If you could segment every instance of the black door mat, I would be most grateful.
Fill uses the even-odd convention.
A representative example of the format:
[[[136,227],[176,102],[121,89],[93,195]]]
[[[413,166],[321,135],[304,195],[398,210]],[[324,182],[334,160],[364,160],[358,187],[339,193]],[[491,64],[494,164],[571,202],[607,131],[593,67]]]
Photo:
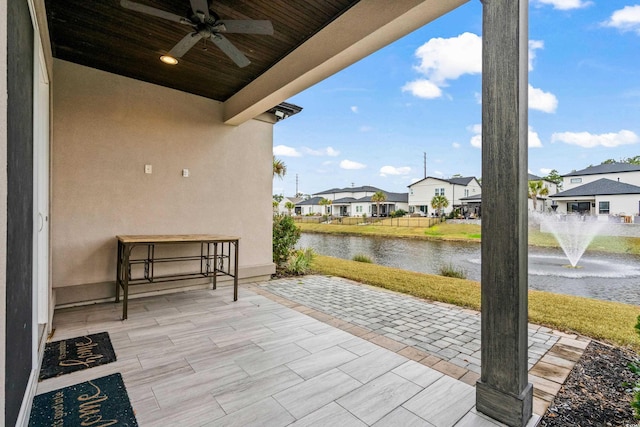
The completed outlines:
[[[107,376],[56,390],[35,396],[29,422],[29,427],[42,427],[119,426],[138,426],[121,374],[116,373]]]
[[[39,379],[41,381],[45,379],[55,377],[77,371],[113,362],[117,359],[107,332],[78,337],[70,339],[47,343],[45,348],[42,365],[40,372]]]

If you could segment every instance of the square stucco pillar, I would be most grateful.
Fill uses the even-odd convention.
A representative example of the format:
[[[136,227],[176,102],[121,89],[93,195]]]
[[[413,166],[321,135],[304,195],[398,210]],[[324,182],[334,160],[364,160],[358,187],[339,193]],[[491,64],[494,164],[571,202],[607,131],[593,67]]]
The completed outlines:
[[[481,279],[482,292],[481,335],[481,376],[476,389],[476,404],[479,411],[510,426],[525,426],[532,414],[532,385],[528,383],[527,360],[528,298],[527,189],[528,78],[528,0],[483,0],[482,140],[482,256]]]

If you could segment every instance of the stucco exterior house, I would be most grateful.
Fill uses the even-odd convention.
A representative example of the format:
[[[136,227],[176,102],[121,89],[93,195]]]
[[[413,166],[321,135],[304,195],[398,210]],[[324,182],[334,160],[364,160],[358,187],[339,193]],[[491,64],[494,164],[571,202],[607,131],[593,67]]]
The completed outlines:
[[[598,216],[598,220],[605,220],[613,216],[634,218],[640,214],[640,165],[624,163],[609,163],[590,167],[563,175],[563,191],[550,197],[556,205],[556,211],[562,213],[578,213]]]
[[[277,207],[276,212],[282,214],[289,214],[293,215],[296,214],[295,207],[296,204],[304,200],[300,197],[283,197],[283,199],[279,202]],[[291,203],[295,206],[291,209],[291,211],[286,207],[287,203]]]
[[[399,210],[408,211],[408,194],[388,192],[373,186],[361,186],[357,187],[335,188],[327,190],[314,194],[314,197],[324,198],[331,201],[331,214],[335,216],[350,216],[354,217],[363,215],[370,216],[378,216],[376,203],[371,201],[371,198],[376,192],[381,191],[386,195],[386,200],[379,203],[380,209],[380,216],[387,216],[392,212]]]
[[[571,172],[563,176],[563,190],[566,191],[580,186],[603,178],[624,183],[640,186],[640,165],[625,163],[608,163],[594,166],[590,166],[581,170]]]
[[[541,181],[543,185],[543,188],[546,188],[548,195],[538,195],[536,198],[536,211],[541,212],[549,212],[551,209],[551,201],[550,197],[558,192],[558,185],[553,182],[532,174],[528,174],[528,182],[537,181]],[[528,207],[530,211],[534,211],[534,206],[532,198],[529,198],[528,203]]]
[[[444,195],[449,203],[447,207],[442,209],[443,214],[450,214],[455,208],[463,206],[463,202],[461,199],[481,194],[481,185],[475,177],[463,177],[446,179],[433,177],[427,177],[408,186],[409,190],[409,210],[412,214],[421,212],[425,214],[436,211],[431,206],[431,202],[434,196],[439,195]]]
[[[577,213],[598,216],[598,220],[606,220],[612,216],[636,218],[640,213],[640,186],[634,185],[605,178],[601,178],[583,185],[564,191],[552,196],[553,201],[557,204],[556,212],[561,213]]]

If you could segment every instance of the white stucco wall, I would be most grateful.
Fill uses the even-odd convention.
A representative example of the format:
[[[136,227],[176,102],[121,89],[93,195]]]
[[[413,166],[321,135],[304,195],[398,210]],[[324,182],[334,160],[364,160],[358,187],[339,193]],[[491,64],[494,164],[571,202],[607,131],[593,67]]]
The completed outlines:
[[[467,186],[459,185],[454,185],[448,182],[432,178],[427,179],[416,183],[409,187],[409,195],[408,206],[428,206],[430,211],[434,211],[431,207],[431,201],[435,195],[436,188],[440,189],[445,188],[445,196],[449,203],[448,207],[442,209],[445,215],[453,211],[453,206],[461,204],[460,198],[476,195],[481,193],[481,187],[476,180],[471,180]],[[466,195],[465,190],[469,190]]]
[[[237,127],[222,125],[222,107],[219,102],[62,61],[56,60],[54,64],[52,178],[52,208],[51,213],[53,286],[59,297],[61,289],[80,285],[114,283],[116,267],[116,234],[175,234],[206,233],[240,236],[240,276],[267,274],[274,270],[271,259],[272,211],[272,123],[253,119]],[[101,291],[89,292],[95,297],[114,292],[103,286]],[[145,174],[146,164],[152,165],[152,174]],[[182,177],[182,169],[189,169],[189,178]],[[87,295],[76,298],[91,298]]]
[[[563,191],[565,191],[603,178],[630,184],[640,186],[640,171],[636,171],[634,172],[627,172],[603,174],[574,176],[563,177]],[[572,179],[576,180],[580,178],[580,182],[571,182]]]

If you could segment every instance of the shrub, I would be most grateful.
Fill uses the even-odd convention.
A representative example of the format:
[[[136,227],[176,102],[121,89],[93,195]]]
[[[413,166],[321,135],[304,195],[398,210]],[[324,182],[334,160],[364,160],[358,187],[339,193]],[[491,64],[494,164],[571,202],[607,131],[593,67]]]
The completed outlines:
[[[314,251],[310,248],[305,248],[301,249],[292,251],[285,267],[285,271],[289,274],[296,275],[303,275],[307,273],[310,269],[310,265],[315,255]]]
[[[300,229],[296,226],[292,217],[284,214],[276,214],[273,218],[273,261],[277,267],[281,267],[287,262],[292,251],[299,239],[301,234]]]
[[[447,264],[449,265],[444,265],[440,267],[439,273],[441,276],[457,278],[462,279],[466,279],[466,272],[464,269],[455,267],[452,263]]]
[[[401,209],[398,209],[398,210],[391,212],[390,215],[391,218],[397,218],[404,217],[407,213],[407,212]]]
[[[368,256],[363,254],[357,254],[352,257],[353,261],[361,262],[366,263],[373,263],[372,259]]]

